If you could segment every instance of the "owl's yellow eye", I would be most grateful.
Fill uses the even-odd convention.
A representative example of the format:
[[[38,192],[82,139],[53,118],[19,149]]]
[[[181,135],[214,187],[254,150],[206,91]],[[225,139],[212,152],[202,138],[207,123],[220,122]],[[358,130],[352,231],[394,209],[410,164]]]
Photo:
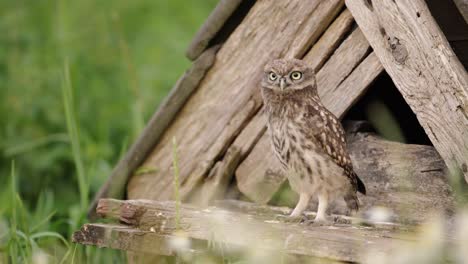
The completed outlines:
[[[292,75],[290,75],[293,80],[298,80],[302,78],[302,73],[298,71],[295,71],[290,74]]]
[[[270,72],[268,76],[270,77],[268,78],[272,81],[275,81],[277,79],[277,75],[273,72]]]

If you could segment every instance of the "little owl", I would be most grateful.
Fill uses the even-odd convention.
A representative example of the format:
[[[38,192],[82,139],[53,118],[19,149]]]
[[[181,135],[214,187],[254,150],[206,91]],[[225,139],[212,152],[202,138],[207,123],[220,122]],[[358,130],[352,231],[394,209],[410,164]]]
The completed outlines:
[[[306,208],[311,197],[317,195],[319,203],[315,222],[327,222],[326,211],[330,201],[343,197],[349,210],[356,212],[359,206],[357,191],[365,194],[366,190],[363,183],[354,172],[350,158],[346,148],[345,133],[338,119],[329,111],[322,104],[318,95],[314,71],[301,60],[293,59],[280,59],[270,62],[265,66],[262,81],[262,93],[268,120],[268,129],[275,154],[279,160],[288,178],[291,188],[299,194],[299,200],[290,217],[299,217]]]

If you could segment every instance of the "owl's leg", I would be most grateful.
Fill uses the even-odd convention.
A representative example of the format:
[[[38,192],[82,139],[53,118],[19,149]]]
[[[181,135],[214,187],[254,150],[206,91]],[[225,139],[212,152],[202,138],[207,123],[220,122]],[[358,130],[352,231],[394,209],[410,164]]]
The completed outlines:
[[[327,222],[326,211],[328,207],[329,199],[329,198],[328,194],[323,193],[318,195],[318,207],[317,214],[315,220],[315,222]]]
[[[307,207],[308,204],[311,197],[311,195],[306,193],[301,193],[300,196],[299,200],[295,208],[291,214],[290,217],[299,217],[304,211]]]
[[[308,204],[311,197],[311,194],[301,193],[300,196],[299,200],[295,208],[292,213],[288,216],[282,215],[277,215],[275,218],[276,220],[289,223],[298,223],[307,222],[308,220],[306,216],[302,214],[307,207]]]

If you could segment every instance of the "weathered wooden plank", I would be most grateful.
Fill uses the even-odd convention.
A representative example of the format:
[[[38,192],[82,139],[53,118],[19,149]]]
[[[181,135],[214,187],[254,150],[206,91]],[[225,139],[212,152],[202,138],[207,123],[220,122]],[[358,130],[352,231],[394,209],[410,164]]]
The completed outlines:
[[[452,174],[456,175],[462,174],[468,182],[468,167],[467,163],[468,147],[468,74],[455,55],[445,37],[439,28],[423,0],[374,0],[370,1],[356,0],[346,0],[347,5],[386,70],[413,111],[435,147],[444,159]]]
[[[126,234],[112,235],[107,233],[118,232],[121,227],[110,226],[111,231],[101,232],[102,225],[87,225],[74,235],[75,241],[88,244],[96,244],[127,249],[134,244],[142,247],[133,246],[133,250],[141,251],[146,250],[156,243],[152,253],[161,248],[162,254],[173,254],[170,250],[161,246],[161,235],[167,235],[166,239],[173,239],[175,232],[182,232],[189,240],[208,241],[213,244],[222,244],[227,254],[232,251],[239,252],[243,249],[258,250],[280,251],[284,254],[303,255],[327,258],[344,261],[362,261],[367,252],[384,253],[388,254],[397,246],[403,246],[412,242],[412,238],[400,236],[397,231],[392,228],[383,228],[343,225],[334,225],[331,233],[329,227],[310,226],[302,224],[286,223],[279,222],[269,214],[259,214],[254,211],[255,205],[249,206],[244,203],[236,208],[246,208],[249,213],[228,211],[217,207],[210,207],[206,209],[182,204],[179,215],[175,214],[175,203],[140,200],[121,201],[108,199],[100,201],[98,208],[98,213],[110,219],[116,219],[125,223],[131,223],[133,227],[132,236]],[[93,237],[88,230],[93,228],[98,228],[95,232],[98,238]],[[176,228],[176,217],[180,224]],[[231,206],[237,202],[231,201]],[[112,243],[106,240],[114,240]]]
[[[174,118],[178,112],[196,88],[214,62],[219,45],[205,51],[194,63],[192,67],[180,78],[164,101],[160,105],[139,137],[131,147],[122,160],[120,160],[105,183],[96,195],[87,214],[92,218],[94,215],[96,205],[99,199],[106,197],[111,198],[118,198],[122,197],[129,177],[139,166],[150,152]]]
[[[323,92],[322,98],[324,103],[332,113],[339,113],[340,117],[344,116],[354,103],[358,101],[361,96],[364,95],[369,87],[384,70],[380,62],[373,52],[372,52],[353,71],[347,78],[336,87]]]
[[[365,133],[350,133],[347,138],[355,171],[366,184],[368,195],[358,197],[362,202],[361,210],[365,212],[375,206],[382,206],[391,210],[394,221],[403,222],[423,222],[435,212],[442,212],[448,215],[453,214],[455,203],[451,187],[448,181],[449,176],[447,168],[436,150],[431,146],[405,144],[384,140],[376,135]],[[344,212],[345,209],[343,205],[341,209],[337,208],[336,213]]]
[[[468,69],[468,0],[458,1],[451,1],[429,0],[425,0],[426,3],[432,15],[435,20],[450,44],[451,47],[458,58],[465,68]],[[463,9],[465,13],[463,17]]]
[[[281,52],[279,57],[302,58],[305,54],[310,48],[317,40],[320,36],[328,27],[332,21],[333,21],[343,5],[343,1],[337,1],[333,2],[327,1],[320,1],[313,15],[306,21],[298,21],[302,31],[308,32],[311,34],[296,34],[294,41],[291,42],[292,45],[282,52]],[[322,12],[326,12],[322,14]]]
[[[103,247],[143,253],[171,256],[180,253],[200,254],[204,251],[195,249],[199,244],[204,246],[206,249],[206,241],[202,241],[190,238],[190,242],[191,248],[186,250],[182,249],[178,250],[177,248],[171,247],[169,241],[177,239],[177,235],[171,234],[164,234],[141,230],[124,225],[95,223],[93,224],[86,224],[78,231],[73,234],[73,242],[88,245],[94,245],[99,247]]]
[[[202,205],[209,205],[212,201],[222,199],[224,196],[228,186],[241,159],[241,150],[234,146],[230,146],[222,160],[218,161],[211,170],[207,177],[203,181],[201,187],[195,190],[193,196],[190,200],[197,204]]]
[[[367,41],[359,28],[356,28],[344,41],[338,48],[327,62],[317,74],[317,85],[319,94],[325,101],[324,95],[339,85],[368,54],[370,47]],[[343,96],[342,92],[339,96]]]
[[[241,4],[242,0],[220,0],[215,8],[201,27],[192,41],[189,46],[186,52],[186,56],[191,60],[196,60],[208,46],[210,42],[221,29],[228,19],[234,12],[238,7]]]
[[[304,60],[308,61],[310,66],[317,72],[329,58],[336,49],[345,36],[346,33],[349,32],[354,21],[354,19],[349,11],[350,10],[345,9],[339,16],[330,26],[323,35],[306,55],[304,58]]]
[[[205,263],[206,259],[212,259],[216,256],[221,261],[232,255],[237,258],[246,251],[245,248],[240,249],[229,244],[224,244],[218,247],[214,246],[210,246],[210,241],[195,239],[191,237],[187,237],[185,233],[177,234],[163,234],[150,231],[144,231],[127,226],[107,224],[85,224],[80,231],[76,232],[73,237],[73,242],[88,245],[124,250],[130,255],[129,263],[168,263],[160,256],[174,256],[176,255],[186,263]],[[329,259],[319,258],[308,256],[292,255],[288,255],[284,252],[268,250],[256,249],[257,253],[262,256],[262,260],[266,263],[276,263],[279,259],[281,264],[294,263],[323,263],[330,264],[342,262]]]
[[[340,46],[317,74],[318,90],[324,104],[328,108],[336,115],[340,117],[356,102],[374,80],[383,70],[383,68],[373,54],[366,56],[370,46],[360,30],[356,29]],[[253,149],[249,155],[240,165],[236,172],[236,178],[240,191],[255,202],[264,203],[268,202],[284,181],[285,177],[281,174],[281,170],[279,164],[273,154],[269,141],[268,134],[265,133]],[[306,55],[306,58],[312,60],[316,57]],[[324,56],[324,53],[315,53],[319,56]]]
[[[342,8],[344,3],[340,0],[322,1],[317,0],[306,2],[297,0],[285,2],[268,0],[257,2],[218,52],[215,63],[202,82],[197,90],[184,106],[147,159],[144,163],[143,167],[156,167],[157,171],[144,174],[134,174],[128,185],[129,198],[171,199],[172,195],[172,173],[170,168],[172,163],[170,140],[175,136],[179,142],[181,191],[187,193],[203,179],[214,165],[217,158],[221,157],[231,143],[260,107],[258,84],[261,69],[265,62],[287,51],[292,47],[298,48],[296,40],[305,45],[310,41],[302,41],[304,36],[319,35],[318,31],[323,30],[322,22]],[[279,24],[283,26],[279,29],[275,26]]]

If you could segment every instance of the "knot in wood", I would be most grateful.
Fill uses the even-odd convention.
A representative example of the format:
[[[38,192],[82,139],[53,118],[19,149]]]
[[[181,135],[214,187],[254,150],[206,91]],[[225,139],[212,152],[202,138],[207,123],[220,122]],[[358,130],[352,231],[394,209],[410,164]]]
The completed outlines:
[[[396,61],[398,63],[403,65],[405,62],[408,56],[408,52],[405,46],[406,45],[403,45],[397,37],[389,37],[388,40],[392,54]]]
[[[126,204],[121,209],[120,216],[119,220],[123,223],[125,223],[131,225],[138,225],[140,221],[141,216],[145,213],[147,209],[142,207]]]
[[[374,11],[374,9],[373,5],[372,0],[364,0],[364,3],[367,8],[371,11]]]

